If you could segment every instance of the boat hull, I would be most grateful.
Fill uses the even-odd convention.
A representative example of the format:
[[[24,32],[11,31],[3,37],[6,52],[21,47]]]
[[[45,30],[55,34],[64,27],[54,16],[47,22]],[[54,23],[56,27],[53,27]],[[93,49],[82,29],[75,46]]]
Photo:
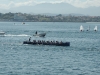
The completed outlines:
[[[58,42],[54,43],[49,41],[44,42],[46,41],[40,42],[35,42],[37,41],[33,42],[29,41],[24,41],[23,44],[27,44],[36,45],[48,45],[61,46],[70,46],[70,42]]]
[[[0,35],[4,35],[6,33],[4,32],[0,32]]]
[[[39,34],[35,34],[32,36],[44,37],[45,37],[46,33],[43,33]]]

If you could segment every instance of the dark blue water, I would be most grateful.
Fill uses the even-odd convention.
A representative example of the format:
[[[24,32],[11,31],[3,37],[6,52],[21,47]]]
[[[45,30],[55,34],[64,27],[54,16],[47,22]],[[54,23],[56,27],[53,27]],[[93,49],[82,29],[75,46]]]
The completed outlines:
[[[100,23],[76,23],[58,22],[26,22],[25,26],[24,24],[23,26],[21,22],[16,22],[14,26],[14,22],[0,22],[0,30],[5,32],[6,33],[4,36],[0,36],[0,75],[100,75],[100,29]],[[23,45],[23,41],[28,40],[31,35],[32,38],[31,40],[35,39],[38,40],[51,40],[66,41],[70,42],[70,46],[68,47],[54,46],[30,45]],[[38,31],[38,33],[46,32],[46,36],[43,38],[37,37],[33,37],[32,35],[36,32],[34,31]],[[84,29],[84,32],[80,32],[79,29],[80,25],[83,25]],[[93,30],[95,26],[98,26],[98,30],[99,31],[95,32]],[[89,25],[90,27],[90,31],[86,31],[86,30]]]

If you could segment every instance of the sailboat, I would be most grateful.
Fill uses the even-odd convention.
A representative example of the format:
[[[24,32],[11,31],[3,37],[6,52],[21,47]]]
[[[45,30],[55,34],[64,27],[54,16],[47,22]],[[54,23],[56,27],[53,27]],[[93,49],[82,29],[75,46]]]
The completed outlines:
[[[90,29],[90,26],[89,25],[87,31],[91,30]]]
[[[80,31],[83,31],[84,29],[82,25],[80,27]]]
[[[95,26],[94,31],[97,31],[97,26]]]

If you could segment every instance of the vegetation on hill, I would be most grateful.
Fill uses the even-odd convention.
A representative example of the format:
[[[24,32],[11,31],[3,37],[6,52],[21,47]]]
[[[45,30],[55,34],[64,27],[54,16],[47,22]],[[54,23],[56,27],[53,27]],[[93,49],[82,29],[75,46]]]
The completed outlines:
[[[8,12],[10,13],[0,13],[0,21],[7,21],[14,22],[12,21],[17,22],[22,22],[20,21],[30,22],[100,22],[100,16],[77,16],[69,15],[65,16],[61,14],[55,15],[56,16],[51,16],[39,14],[38,15],[34,14],[19,13],[14,13]]]

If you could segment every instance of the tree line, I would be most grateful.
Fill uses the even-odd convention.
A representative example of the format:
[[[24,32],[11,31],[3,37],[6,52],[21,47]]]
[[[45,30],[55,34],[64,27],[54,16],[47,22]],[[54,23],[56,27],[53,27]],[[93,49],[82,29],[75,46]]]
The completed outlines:
[[[12,21],[17,22],[22,22],[20,21],[30,22],[100,22],[100,16],[79,16],[67,15],[67,16],[60,14],[53,16],[38,14],[34,14],[20,13],[14,13],[8,12],[10,13],[0,13],[0,21],[7,21],[14,22]]]

